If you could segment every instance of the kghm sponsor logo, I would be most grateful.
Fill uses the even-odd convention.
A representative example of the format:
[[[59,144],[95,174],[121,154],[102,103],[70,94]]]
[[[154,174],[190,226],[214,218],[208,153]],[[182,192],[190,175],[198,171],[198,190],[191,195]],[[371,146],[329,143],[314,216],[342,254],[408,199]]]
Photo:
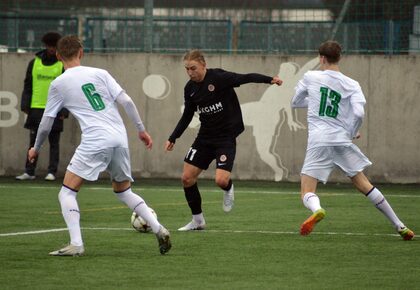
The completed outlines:
[[[218,103],[204,107],[200,108],[201,107],[197,106],[198,113],[201,114],[212,114],[217,113],[223,110],[223,106],[221,102],[218,102]]]
[[[57,77],[53,76],[50,76],[38,74],[37,77],[38,80],[53,80]]]

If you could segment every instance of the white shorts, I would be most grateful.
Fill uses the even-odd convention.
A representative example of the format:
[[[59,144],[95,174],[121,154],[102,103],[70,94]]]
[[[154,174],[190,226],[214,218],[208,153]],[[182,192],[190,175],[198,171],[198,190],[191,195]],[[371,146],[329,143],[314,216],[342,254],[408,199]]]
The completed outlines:
[[[133,181],[131,174],[131,169],[129,149],[120,147],[112,148],[100,149],[96,151],[89,151],[81,150],[78,146],[67,168],[71,172],[86,180],[93,181],[97,180],[100,173],[105,171],[109,172],[112,181],[122,182],[123,181]]]
[[[326,146],[311,148],[307,150],[301,174],[307,175],[326,183],[331,172],[336,165],[344,171],[347,176],[352,177],[361,172],[368,166],[372,164],[370,161],[355,144],[350,144],[346,146]]]

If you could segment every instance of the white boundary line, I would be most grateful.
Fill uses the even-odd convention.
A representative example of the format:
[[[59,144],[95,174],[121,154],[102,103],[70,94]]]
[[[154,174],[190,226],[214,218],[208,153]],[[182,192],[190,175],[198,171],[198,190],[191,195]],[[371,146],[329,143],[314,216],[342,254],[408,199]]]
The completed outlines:
[[[0,234],[0,237],[13,236],[23,235],[40,234],[48,233],[52,232],[56,232],[67,231],[67,228],[61,228],[57,229],[42,230],[34,231],[20,232],[10,233],[6,233]]]
[[[298,235],[298,232],[286,231],[263,231],[241,230],[203,230],[201,231],[195,231],[193,232],[210,233],[223,233],[246,234],[263,234],[286,235]],[[363,233],[339,232],[314,232],[310,235],[326,235],[349,236],[396,236],[400,236],[397,234]],[[32,235],[49,233],[67,231],[67,228],[56,228],[58,229],[53,229],[23,232],[7,233],[0,234],[0,237],[4,237],[24,235]],[[133,231],[133,229],[128,227],[126,228],[116,228],[94,227],[82,227],[82,230],[105,231]],[[174,229],[173,232],[177,232]]]
[[[235,189],[235,193],[249,193],[262,194],[285,195],[300,195],[299,191],[297,186],[297,192],[269,191],[256,189],[254,190],[240,190]],[[323,192],[317,194],[324,196],[362,196],[355,188],[353,193],[343,193]],[[385,198],[386,197],[420,198],[420,194],[406,195],[408,194],[385,194]],[[37,189],[57,189],[58,191],[59,186],[22,186],[21,184],[22,188]],[[83,190],[104,190],[112,192],[111,185],[106,187],[84,187]],[[152,188],[156,191],[181,192],[185,192],[181,189],[161,188]],[[148,191],[150,187],[137,187],[133,186],[133,190],[141,192]],[[214,189],[209,189],[207,188],[202,190],[204,192],[216,193],[220,193],[222,190]],[[0,185],[0,189],[4,189],[11,188],[15,189],[19,186],[13,185]]]

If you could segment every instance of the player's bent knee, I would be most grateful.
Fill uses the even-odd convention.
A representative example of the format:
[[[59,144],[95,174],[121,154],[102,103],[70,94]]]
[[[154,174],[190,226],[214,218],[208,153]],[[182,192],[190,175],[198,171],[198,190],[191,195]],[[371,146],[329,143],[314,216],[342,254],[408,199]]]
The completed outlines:
[[[229,184],[229,182],[230,178],[216,178],[215,183],[216,181],[217,186],[219,186],[221,188],[226,188]]]
[[[196,179],[189,175],[183,174],[182,177],[182,181],[183,187],[186,187],[187,188],[192,186],[196,183]]]

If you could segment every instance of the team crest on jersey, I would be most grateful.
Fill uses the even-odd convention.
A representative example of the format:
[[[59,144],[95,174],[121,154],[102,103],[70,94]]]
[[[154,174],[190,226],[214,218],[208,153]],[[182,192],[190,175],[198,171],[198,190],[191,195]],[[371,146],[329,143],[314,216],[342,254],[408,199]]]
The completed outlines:
[[[215,86],[213,84],[209,84],[208,86],[208,90],[211,92],[213,92],[215,90]]]
[[[225,155],[221,155],[220,157],[220,161],[223,162],[225,162],[227,160],[227,156]]]

